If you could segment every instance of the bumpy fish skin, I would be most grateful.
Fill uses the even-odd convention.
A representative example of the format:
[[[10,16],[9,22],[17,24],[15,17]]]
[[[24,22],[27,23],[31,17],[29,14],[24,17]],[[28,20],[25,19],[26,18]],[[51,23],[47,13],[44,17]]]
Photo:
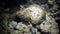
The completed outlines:
[[[22,11],[17,12],[18,17],[19,16],[23,15],[22,16],[26,18],[31,18],[31,22],[34,24],[37,24],[41,19],[42,21],[43,16],[44,18],[45,12],[46,10],[42,7],[38,5],[34,4],[32,5],[31,5],[27,8],[20,10]]]

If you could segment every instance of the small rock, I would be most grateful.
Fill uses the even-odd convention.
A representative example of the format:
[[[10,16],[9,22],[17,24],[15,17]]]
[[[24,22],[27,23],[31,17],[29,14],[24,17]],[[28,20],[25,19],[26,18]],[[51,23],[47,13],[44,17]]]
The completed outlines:
[[[13,21],[9,23],[9,27],[12,28],[16,27],[17,26],[17,22]]]

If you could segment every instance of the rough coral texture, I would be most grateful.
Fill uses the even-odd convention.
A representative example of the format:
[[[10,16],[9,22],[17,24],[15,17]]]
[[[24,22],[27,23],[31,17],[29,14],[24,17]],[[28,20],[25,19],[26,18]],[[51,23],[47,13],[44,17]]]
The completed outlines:
[[[1,1],[1,6],[0,6],[0,34],[60,34],[59,32],[60,32],[59,28],[60,28],[60,24],[59,24],[60,22],[59,22],[60,19],[59,18],[60,18],[59,14],[60,15],[60,10],[59,10],[60,5],[59,5],[59,0],[57,1],[57,0],[29,0],[29,1],[28,0],[23,1],[21,0],[21,1],[18,0],[18,1],[16,0],[16,1],[13,1],[11,0],[13,2],[9,3],[10,1],[8,1],[6,0],[6,2],[4,0],[3,1]],[[17,3],[16,5],[15,3]],[[16,2],[17,1],[17,2]],[[43,1],[44,1],[44,2]],[[20,3],[21,2],[21,3]],[[8,5],[7,5],[8,4]]]

